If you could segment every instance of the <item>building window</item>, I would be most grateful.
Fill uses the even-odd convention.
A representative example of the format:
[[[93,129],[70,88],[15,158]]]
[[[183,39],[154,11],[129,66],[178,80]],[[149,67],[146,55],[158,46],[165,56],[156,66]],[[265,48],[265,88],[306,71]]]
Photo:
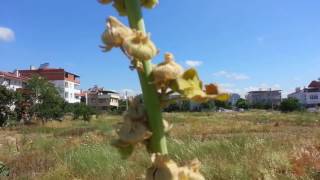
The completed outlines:
[[[310,99],[318,99],[318,95],[310,95]]]
[[[65,82],[65,87],[68,88],[68,82]]]
[[[65,98],[68,98],[68,94],[69,96],[68,92],[65,92],[65,96],[64,94]]]

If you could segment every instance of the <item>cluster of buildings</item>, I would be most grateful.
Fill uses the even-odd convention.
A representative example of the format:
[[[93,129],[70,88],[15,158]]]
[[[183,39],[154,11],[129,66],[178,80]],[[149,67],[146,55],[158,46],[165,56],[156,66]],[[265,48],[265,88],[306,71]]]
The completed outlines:
[[[46,79],[54,85],[57,89],[60,95],[66,102],[71,103],[78,103],[82,102],[87,104],[99,110],[105,110],[117,108],[119,106],[119,102],[120,96],[117,92],[104,90],[103,88],[99,88],[96,86],[86,91],[82,91],[80,88],[80,76],[74,73],[69,72],[62,68],[53,68],[49,67],[49,63],[45,63],[40,65],[39,67],[32,66],[28,69],[22,70],[16,70],[12,72],[4,72],[0,71],[0,84],[12,90],[23,89],[26,85],[27,82],[32,76],[37,75],[42,77]]]
[[[106,110],[118,108],[119,104],[120,96],[117,92],[109,90],[96,86],[85,91],[80,89],[80,76],[74,73],[69,72],[62,68],[53,68],[49,67],[49,63],[45,63],[37,67],[31,65],[29,69],[21,70],[16,70],[12,72],[0,72],[0,84],[14,91],[25,87],[27,81],[34,75],[38,75],[45,78],[55,86],[63,99],[67,102],[72,103],[78,103],[82,102],[99,110]],[[268,106],[272,108],[280,105],[282,99],[281,94],[281,90],[275,90],[269,89],[267,90],[263,90],[251,91],[247,93],[246,97],[245,97],[249,105],[254,106]],[[314,107],[320,105],[320,79],[311,82],[308,87],[300,88],[296,88],[296,91],[288,95],[288,98],[294,98],[298,99],[300,103],[306,107]],[[235,105],[241,95],[232,93],[228,104]]]
[[[320,106],[320,79],[310,82],[310,84],[306,87],[302,88],[298,87],[296,88],[295,92],[288,94],[288,98],[294,98],[298,100],[300,104],[307,108]],[[281,104],[282,99],[281,94],[281,90],[272,90],[271,89],[267,90],[251,91],[246,95],[246,100],[248,101],[249,105],[267,105],[271,107],[277,106]]]

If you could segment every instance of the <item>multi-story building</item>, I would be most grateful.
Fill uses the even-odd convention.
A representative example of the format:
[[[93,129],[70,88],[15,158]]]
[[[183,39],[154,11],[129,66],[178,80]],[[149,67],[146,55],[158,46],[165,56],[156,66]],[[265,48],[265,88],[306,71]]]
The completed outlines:
[[[117,109],[119,106],[120,95],[116,92],[107,90],[105,90],[96,86],[92,88],[90,88],[87,92],[87,103],[88,105],[93,107],[98,110],[104,110]]]
[[[63,97],[64,98],[66,102],[73,103],[79,103],[80,101],[80,76],[77,75],[73,73],[68,72],[61,68],[49,68],[49,64],[43,64],[39,68],[35,68],[31,66],[29,70],[21,70],[19,71],[21,75],[26,77],[30,77],[34,75],[38,75],[43,77],[47,79],[49,81],[54,84],[54,85],[58,90],[62,98]]]
[[[306,107],[312,107],[319,106],[320,104],[320,80],[316,81],[312,81],[307,88],[304,88],[302,89],[298,87],[297,89],[296,87],[296,91],[288,95],[288,98],[294,98],[298,99],[299,102]]]
[[[26,80],[27,82],[28,78],[20,75],[19,71],[15,70],[13,73],[9,72],[1,72],[0,70],[0,85],[7,87],[7,89],[10,89],[16,91],[18,89],[23,88],[26,84]]]
[[[270,89],[268,90],[250,91],[246,96],[246,98],[248,102],[249,105],[256,106],[268,106],[272,107],[280,105],[281,101],[281,90],[272,90]]]

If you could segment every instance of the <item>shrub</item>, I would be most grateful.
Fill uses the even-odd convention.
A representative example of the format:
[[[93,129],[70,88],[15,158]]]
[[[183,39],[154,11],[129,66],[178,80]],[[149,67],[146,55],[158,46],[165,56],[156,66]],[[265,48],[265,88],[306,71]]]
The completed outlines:
[[[300,104],[298,99],[294,98],[287,98],[289,99],[285,99],[281,102],[280,106],[280,110],[283,112],[289,112],[296,111],[301,109],[301,104]]]
[[[238,100],[235,105],[237,108],[248,109],[249,108],[249,104],[248,103],[245,99],[241,98],[239,99]]]

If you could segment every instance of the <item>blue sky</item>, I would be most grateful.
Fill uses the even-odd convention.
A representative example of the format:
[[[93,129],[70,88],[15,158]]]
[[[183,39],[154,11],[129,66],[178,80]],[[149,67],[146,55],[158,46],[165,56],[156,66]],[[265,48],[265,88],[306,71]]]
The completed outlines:
[[[165,52],[172,52],[175,56],[177,61],[186,67],[190,65],[196,65],[200,75],[205,83],[215,82],[220,84],[227,90],[243,94],[247,91],[267,87],[282,89],[285,94],[292,91],[297,86],[306,86],[310,81],[320,77],[320,10],[320,1],[316,0],[301,1],[301,0],[204,0],[200,2],[192,0],[177,1],[161,0],[159,6],[152,10],[143,10],[147,29],[151,34],[152,39],[160,50],[160,54],[155,58],[154,63],[160,62]],[[139,84],[136,72],[128,70],[129,62],[119,50],[115,49],[108,53],[102,53],[98,47],[101,43],[100,36],[105,26],[105,19],[110,15],[118,17],[117,12],[110,6],[102,6],[94,0],[79,1],[73,0],[57,0],[53,1],[33,0],[1,0],[0,13],[0,70],[11,71],[16,68],[23,69],[45,62],[50,62],[51,66],[64,68],[81,76],[81,86],[85,89],[96,84],[114,90],[130,89],[139,92]],[[127,19],[124,17],[119,18],[127,24]]]

